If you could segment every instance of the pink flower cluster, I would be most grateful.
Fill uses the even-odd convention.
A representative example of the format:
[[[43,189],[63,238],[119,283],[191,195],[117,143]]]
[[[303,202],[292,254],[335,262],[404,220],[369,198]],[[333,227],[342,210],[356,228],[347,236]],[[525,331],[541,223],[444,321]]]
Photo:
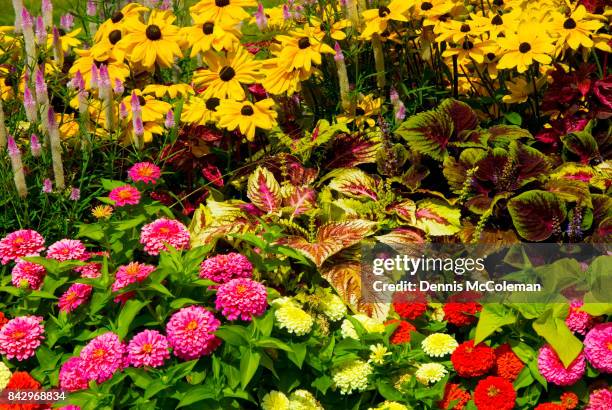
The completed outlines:
[[[172,315],[166,326],[166,332],[168,341],[173,350],[174,355],[184,360],[191,360],[209,354],[216,349],[221,342],[214,334],[221,322],[213,316],[211,312],[200,306],[190,306],[181,309]]]
[[[116,273],[116,277],[115,281],[112,285],[112,290],[117,291],[135,282],[141,282],[145,279],[156,269],[155,266],[145,264],[137,262],[129,262],[131,263],[119,267]]]
[[[144,367],[142,366],[157,367],[162,366],[166,360],[170,358],[169,348],[169,344],[165,336],[154,330],[144,330],[134,336],[128,345],[127,350],[127,360],[129,364],[135,367]]]
[[[42,285],[47,270],[42,266],[31,262],[19,259],[13,268],[11,273],[12,277],[12,284],[16,287],[26,287],[30,289],[38,290]]]
[[[72,357],[65,362],[60,369],[59,376],[60,388],[69,392],[72,392],[88,388],[88,380],[82,366],[82,361],[80,357]]]
[[[44,328],[42,324],[43,318],[39,316],[26,315],[14,318],[4,325],[0,330],[0,354],[6,355],[9,360],[15,358],[19,361],[25,360],[35,355],[35,351],[40,345],[44,337]]]
[[[94,380],[99,383],[101,383],[111,378],[116,371],[123,369],[125,360],[126,347],[115,333],[111,332],[107,332],[91,340],[80,352],[80,366],[86,380]]]
[[[601,389],[595,390],[591,393],[589,398],[589,402],[587,406],[584,410],[608,410],[612,408],[612,391],[608,388]]]
[[[612,322],[598,324],[587,334],[584,340],[584,352],[588,360],[594,368],[603,373],[612,373]]]
[[[33,230],[19,230],[9,234],[0,240],[0,262],[4,265],[11,261],[17,261],[18,258],[28,256],[37,256],[45,249],[44,242],[44,238],[37,232]]]
[[[557,354],[550,345],[545,345],[540,349],[538,359],[538,369],[540,373],[547,381],[560,386],[569,386],[574,384],[581,379],[585,372],[586,366],[585,355],[581,352],[577,358],[566,368],[565,367],[559,358]]]
[[[266,311],[267,305],[267,291],[264,285],[251,279],[245,278],[237,278],[219,286],[215,303],[216,309],[221,311],[224,316],[229,320],[234,320],[239,318],[246,321],[250,321],[253,316],[260,316]]]
[[[67,312],[71,312],[77,308],[82,304],[87,301],[92,291],[92,286],[90,285],[79,283],[73,283],[70,287],[59,299],[59,305],[60,311]]]
[[[142,182],[146,184],[155,184],[161,175],[161,171],[158,166],[150,162],[140,162],[133,165],[128,171],[128,175],[131,180],[135,182]]]
[[[90,256],[81,240],[63,239],[56,242],[47,248],[47,258],[54,259],[60,261],[76,260],[83,261],[87,260]]]
[[[585,312],[580,309],[584,304],[581,300],[576,299],[571,301],[568,315],[566,319],[566,323],[569,329],[576,333],[583,335],[593,326],[594,322],[594,318],[586,312]]]
[[[167,250],[167,244],[178,250],[188,249],[190,241],[189,233],[185,225],[178,221],[165,218],[160,218],[144,226],[141,231],[140,243],[144,245],[144,250],[151,255],[157,255],[162,251]]]
[[[200,264],[199,275],[201,279],[208,279],[221,284],[226,283],[233,279],[240,278],[252,278],[253,267],[249,260],[243,255],[239,253],[234,252],[226,254],[220,254],[205,260]]]
[[[114,201],[116,206],[120,207],[128,205],[135,205],[139,203],[141,198],[140,192],[135,188],[129,185],[125,185],[112,189],[109,194],[109,198]]]

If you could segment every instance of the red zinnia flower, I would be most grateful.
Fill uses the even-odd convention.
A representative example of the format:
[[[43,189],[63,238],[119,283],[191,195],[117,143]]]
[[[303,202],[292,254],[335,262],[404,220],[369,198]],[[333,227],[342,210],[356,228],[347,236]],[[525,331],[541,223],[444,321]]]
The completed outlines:
[[[443,397],[442,401],[438,402],[438,407],[441,409],[449,409],[450,404],[454,402],[455,404],[451,410],[463,410],[465,406],[471,398],[470,393],[465,390],[458,384],[451,383],[447,383],[445,387],[444,397]]]
[[[504,378],[512,382],[516,379],[524,367],[524,364],[512,350],[508,344],[504,344],[495,349],[495,353],[496,375]]]
[[[514,408],[516,397],[516,393],[511,383],[503,378],[495,376],[488,376],[488,377],[479,381],[474,391],[474,401],[478,410],[510,410]]]
[[[390,325],[395,323],[399,323],[398,327],[395,330],[390,339],[391,344],[398,344],[409,343],[411,338],[411,332],[416,332],[416,328],[410,323],[406,321],[396,320],[398,319],[392,319],[385,323],[386,325]]]
[[[9,319],[7,318],[6,317],[3,312],[0,312],[0,330],[7,322],[8,324]]]
[[[35,390],[41,387],[40,383],[29,375],[29,373],[24,371],[18,371],[13,373],[5,389],[6,390]],[[4,404],[0,406],[0,410],[32,410],[41,409],[45,407],[44,405],[36,404]]]
[[[424,314],[427,308],[426,297],[422,292],[399,292],[394,294],[393,299],[393,309],[404,319],[414,320]]]
[[[451,355],[451,361],[459,376],[464,377],[476,377],[484,375],[492,368],[495,363],[495,354],[493,349],[483,344],[474,345],[474,341],[470,340],[459,345]]]
[[[444,319],[455,326],[467,326],[475,323],[476,319],[475,314],[482,310],[482,306],[475,302],[459,303],[461,302],[449,302],[444,305],[443,309],[445,314]]]
[[[571,392],[564,392],[560,397],[562,405],[567,409],[571,410],[576,408],[578,405],[579,401],[578,397],[575,393]]]

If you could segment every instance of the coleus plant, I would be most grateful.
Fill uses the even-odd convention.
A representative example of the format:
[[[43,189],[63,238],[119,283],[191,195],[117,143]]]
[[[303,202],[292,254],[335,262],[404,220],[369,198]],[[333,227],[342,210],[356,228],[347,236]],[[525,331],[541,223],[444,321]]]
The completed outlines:
[[[360,300],[359,242],[371,236],[384,243],[415,243],[433,241],[507,244],[520,241],[607,241],[612,237],[612,199],[609,195],[612,182],[612,162],[601,157],[603,141],[588,134],[595,124],[579,132],[563,136],[564,153],[560,156],[548,155],[538,149],[539,142],[526,130],[516,126],[503,124],[485,128],[480,127],[477,115],[466,103],[447,98],[437,108],[408,118],[391,131],[386,124],[353,132],[345,125],[320,121],[312,133],[296,139],[280,133],[269,148],[279,153],[253,163],[247,179],[245,200],[211,198],[195,212],[191,228],[192,234],[203,244],[231,234],[248,233],[261,234],[264,226],[277,226],[282,233],[277,242],[303,254],[354,310],[381,317],[386,315],[384,304],[366,303]]]

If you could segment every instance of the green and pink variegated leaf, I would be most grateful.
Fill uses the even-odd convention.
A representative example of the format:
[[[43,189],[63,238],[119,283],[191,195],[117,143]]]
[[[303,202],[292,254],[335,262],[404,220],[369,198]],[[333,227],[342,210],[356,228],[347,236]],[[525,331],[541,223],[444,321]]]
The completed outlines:
[[[400,249],[407,244],[424,243],[425,241],[425,236],[423,232],[416,229],[406,228],[397,228],[392,231],[384,235],[376,236],[375,237],[378,241],[382,243],[390,246],[396,249]]]
[[[340,134],[334,138],[329,155],[326,168],[330,169],[335,168],[343,168],[354,167],[361,164],[370,163],[375,163],[377,151],[381,148],[381,140],[378,132],[361,132],[350,134]]]
[[[401,219],[411,224],[414,224],[416,219],[416,205],[414,201],[408,199],[399,203],[392,204],[387,208],[387,212],[394,213]]]
[[[371,234],[376,226],[375,222],[358,219],[339,222],[332,222],[322,226],[318,231],[314,242],[310,242],[305,238],[298,236],[291,236],[279,241],[283,244],[292,247],[296,249],[314,262],[319,267],[331,256],[346,248],[356,244],[366,237]]]
[[[483,136],[490,146],[506,148],[512,141],[521,140],[529,141],[534,139],[530,132],[527,130],[514,125],[498,125],[488,128],[487,130],[483,130]]]
[[[291,209],[291,216],[296,216],[313,209],[316,203],[316,191],[312,188],[305,186],[298,187],[291,185],[285,185],[282,187],[283,199],[283,205]]]
[[[551,237],[552,234],[559,231],[561,223],[566,219],[567,213],[565,203],[555,194],[550,192],[538,190],[533,190],[522,193],[518,196],[511,199],[508,203],[508,210],[512,219],[514,226],[521,237],[529,241],[543,241]]]
[[[355,198],[368,198],[375,201],[378,199],[377,188],[377,184],[376,180],[358,168],[344,168],[332,172],[334,176],[329,185],[330,189],[337,191],[347,196]]]
[[[545,190],[555,194],[561,199],[567,202],[576,202],[583,206],[592,207],[591,196],[588,184],[584,182],[562,178],[557,178],[551,179],[545,184]]]
[[[438,111],[446,113],[452,120],[454,127],[454,136],[460,137],[462,132],[475,129],[478,127],[479,121],[477,116],[473,109],[466,103],[453,99],[446,99],[438,106]]]
[[[460,219],[461,213],[459,209],[448,204],[442,200],[434,199],[426,199],[417,202],[417,209],[415,215],[415,221],[414,226],[424,231],[431,236],[441,236],[452,235],[460,231],[461,225]]]
[[[584,130],[566,135],[561,137],[561,141],[563,144],[565,149],[578,157],[580,162],[583,164],[587,164],[596,159],[601,159],[598,143],[588,130]]]
[[[417,114],[412,116],[402,123],[396,131],[396,133],[406,140],[410,148],[418,153],[427,155],[437,160],[443,161],[447,154],[447,146],[454,130],[452,119],[448,113],[444,111],[432,110]]]
[[[486,150],[474,148],[469,148],[462,151],[457,161],[453,156],[448,156],[444,161],[443,173],[452,191],[458,194],[462,192],[467,179],[469,170],[475,170],[476,164],[486,156]],[[472,186],[473,181],[468,184],[468,186]]]
[[[265,168],[259,167],[249,176],[247,190],[247,195],[251,202],[260,209],[268,213],[275,212],[279,210],[282,204],[282,199],[280,191],[280,185],[272,173]]]

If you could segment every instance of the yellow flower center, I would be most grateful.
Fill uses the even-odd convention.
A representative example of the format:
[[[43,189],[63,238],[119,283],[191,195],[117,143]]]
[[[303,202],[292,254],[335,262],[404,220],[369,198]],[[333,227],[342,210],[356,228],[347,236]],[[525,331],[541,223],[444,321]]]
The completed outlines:
[[[128,199],[132,197],[132,193],[130,191],[126,190],[121,190],[119,193],[119,197],[122,199]]]
[[[240,295],[244,293],[247,289],[246,286],[242,285],[238,285],[236,288],[237,293]]]
[[[105,350],[100,348],[101,349],[96,349],[93,354],[93,357],[96,358],[100,358],[104,356],[106,352]]]
[[[13,332],[12,336],[11,336],[14,340],[18,340],[22,338],[26,335],[26,333],[22,331],[17,331]]]
[[[18,245],[24,243],[24,238],[20,237],[16,238],[13,242],[13,243]]]
[[[170,231],[170,229],[166,227],[163,227],[159,228],[159,233],[162,234],[168,234]]]
[[[489,397],[493,397],[497,395],[499,393],[499,389],[495,386],[490,386],[488,389],[487,394]]]
[[[197,329],[198,325],[197,321],[193,320],[187,324],[187,325],[185,329],[191,331]]]
[[[152,344],[148,343],[144,343],[142,347],[142,352],[145,353],[151,353],[153,348]]]

